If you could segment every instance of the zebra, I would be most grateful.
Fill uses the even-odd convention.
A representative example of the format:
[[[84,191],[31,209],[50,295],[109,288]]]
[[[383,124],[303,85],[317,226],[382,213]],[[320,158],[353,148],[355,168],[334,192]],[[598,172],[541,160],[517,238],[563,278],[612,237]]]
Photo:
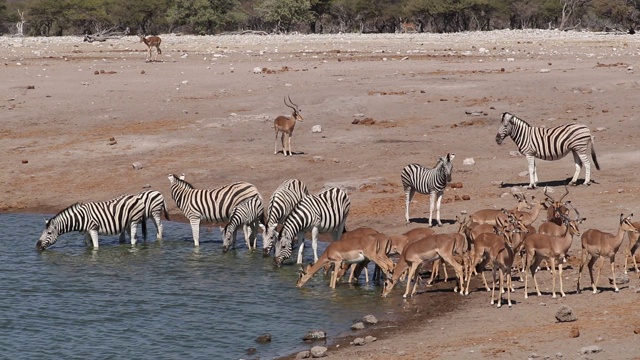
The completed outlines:
[[[573,153],[576,171],[570,183],[576,185],[583,163],[585,167],[585,184],[589,185],[593,182],[590,178],[591,174],[591,164],[586,152],[591,144],[591,155],[596,169],[601,170],[597,161],[593,138],[588,127],[582,124],[572,123],[549,128],[535,127],[506,111],[502,116],[495,140],[499,146],[508,134],[517,145],[519,150],[527,159],[530,182],[528,187],[532,189],[536,187],[538,180],[535,158],[552,161],[561,159],[569,153]]]
[[[178,208],[180,208],[186,218],[189,219],[192,230],[194,245],[199,247],[199,227],[201,220],[217,223],[223,223],[228,221],[234,207],[244,200],[259,194],[257,188],[252,184],[245,182],[236,182],[213,189],[195,189],[191,184],[184,180],[184,176],[177,177],[170,173],[168,177],[171,185],[171,195]]]
[[[303,182],[297,179],[290,179],[284,181],[274,192],[271,197],[269,203],[266,224],[267,229],[263,237],[263,256],[269,255],[278,234],[277,229],[278,224],[282,224],[293,208],[305,197],[309,195],[307,187]]]
[[[166,220],[170,220],[169,215],[164,197],[159,191],[155,190],[148,190],[142,192],[139,194],[142,198],[145,208],[145,218],[153,218],[156,229],[157,240],[161,240],[163,237],[163,228],[161,220],[161,216],[163,213]]]
[[[265,229],[264,222],[264,208],[262,199],[260,195],[256,195],[243,201],[233,208],[228,223],[223,230],[223,253],[227,252],[230,247],[235,249],[235,234],[239,225],[243,225],[245,232],[245,240],[249,249],[257,249],[257,239],[258,227],[262,228],[264,234]],[[264,243],[264,235],[263,240]]]
[[[143,235],[146,240],[146,221],[144,204],[140,195],[124,195],[111,200],[102,202],[74,203],[46,221],[45,227],[36,245],[37,250],[44,250],[55,243],[60,235],[73,231],[85,232],[85,242],[87,243],[91,240],[94,248],[99,248],[98,235],[119,235],[122,243],[125,231],[130,232],[132,245],[136,243],[136,232],[137,224],[141,222]]]
[[[318,261],[317,246],[317,239],[318,233],[325,232],[330,232],[334,240],[339,240],[345,229],[345,224],[350,208],[350,200],[346,192],[338,188],[330,188],[318,194],[306,196],[291,212],[285,220],[276,247],[276,252],[274,260],[276,266],[280,266],[285,259],[291,257],[292,251],[292,240],[299,233],[311,230],[312,236],[312,246],[314,254],[314,262]],[[304,238],[300,244],[297,261],[298,265],[302,263],[302,257],[304,246]]]
[[[452,162],[455,156],[453,153],[449,153],[445,156],[440,158],[434,168],[426,168],[418,164],[409,164],[401,171],[401,177],[406,199],[405,204],[405,218],[407,223],[410,223],[409,210],[410,203],[416,191],[422,194],[430,194],[429,226],[432,226],[432,216],[434,208],[434,203],[437,196],[436,215],[436,219],[438,226],[442,226],[440,215],[441,202],[444,190],[448,182],[451,182],[451,175],[453,168]]]

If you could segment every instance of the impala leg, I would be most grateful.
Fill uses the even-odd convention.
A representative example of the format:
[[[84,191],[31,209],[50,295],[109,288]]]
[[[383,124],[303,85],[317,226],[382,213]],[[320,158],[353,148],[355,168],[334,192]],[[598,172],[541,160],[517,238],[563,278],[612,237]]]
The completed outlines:
[[[527,299],[528,297],[528,277],[526,269],[526,267],[531,261],[529,253],[526,253],[525,255],[524,272],[524,298]]]
[[[537,270],[540,264],[541,259],[535,259],[535,257],[532,265],[530,269],[532,273],[532,277],[534,282],[535,289],[537,294],[537,296],[541,296],[541,292],[539,291],[539,287],[538,285],[536,276]]]
[[[495,301],[494,300],[495,296],[496,278],[496,270],[495,266],[493,267],[492,268],[492,275],[493,279],[491,293],[491,300],[490,304],[493,305],[494,305]]]
[[[596,278],[595,284],[597,288],[597,284],[599,284],[599,280],[601,273],[602,269],[604,266],[605,262],[605,258],[601,258],[600,264],[599,264],[597,273]]]
[[[592,256],[588,264],[589,273],[591,282],[592,290],[594,294],[597,292],[597,285],[595,281],[594,282],[593,268],[598,259],[598,257],[594,256]]]
[[[506,273],[507,283],[507,288],[508,286],[507,295],[508,305],[510,308],[512,307],[511,296],[510,296],[512,291],[513,293],[512,287],[511,270],[508,266],[507,269]]]
[[[288,137],[288,143],[289,155],[292,156],[291,143],[292,134],[289,134]]]
[[[552,298],[556,298],[555,286],[556,284],[556,273],[555,262],[555,258],[552,257],[549,261],[551,268],[550,273],[551,271],[552,281]]]
[[[627,261],[629,256],[630,256],[634,265],[635,273],[639,272],[639,271],[635,257],[635,252],[640,244],[636,238],[635,242],[629,235],[629,244],[627,254],[627,256],[625,256],[625,274],[628,273],[627,269]]]
[[[588,254],[586,250],[584,248],[582,252],[581,260],[579,268],[579,274],[577,282],[577,293],[580,293],[581,291],[580,280],[581,282],[581,276],[584,266],[586,263],[587,256]]]
[[[413,287],[411,292],[410,297],[412,297],[417,293],[418,283],[421,282],[420,272],[421,266],[421,264],[417,264],[419,265],[417,266],[414,274],[414,278]]]
[[[415,194],[415,189],[411,188],[405,188],[405,215],[406,223],[410,223],[409,218],[410,220],[409,213],[409,206],[412,199]]]
[[[490,290],[490,289],[486,280],[485,273],[485,269],[488,262],[488,259],[483,259],[477,267],[479,270],[482,277],[485,288],[488,293]]]
[[[405,298],[409,295],[411,287],[411,280],[414,279],[414,276],[416,272],[417,268],[419,264],[413,263],[412,263],[408,271],[407,277],[407,281],[405,293],[403,295],[404,299]]]
[[[275,129],[275,139],[274,154],[277,154],[278,136],[278,131],[276,126]]]
[[[561,297],[566,297],[566,295],[563,290],[563,281],[562,276],[563,266],[563,262],[561,259],[558,264],[558,274],[560,287],[560,291]]]
[[[610,259],[611,271],[612,275],[614,290],[614,292],[618,293],[619,292],[619,288],[618,288],[616,283],[615,264],[615,254],[610,257]]]
[[[440,259],[436,259],[432,264],[432,269],[431,273],[430,278],[427,282],[427,285],[432,285],[437,276],[439,268],[440,263]]]

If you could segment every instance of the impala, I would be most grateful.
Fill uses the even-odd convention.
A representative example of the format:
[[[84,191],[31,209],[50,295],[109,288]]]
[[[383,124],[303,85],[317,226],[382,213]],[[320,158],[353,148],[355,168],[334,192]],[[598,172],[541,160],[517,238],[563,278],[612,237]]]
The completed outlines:
[[[140,40],[141,43],[145,43],[148,47],[147,62],[151,61],[152,55],[152,47],[155,47],[157,51],[156,59],[157,61],[157,55],[161,55],[162,53],[161,49],[160,48],[161,41],[162,41],[160,37],[156,36],[145,37],[145,35],[139,34]]]
[[[463,270],[463,266],[456,261],[454,257],[456,242],[453,234],[436,234],[409,244],[405,248],[394,270],[392,277],[388,277],[384,285],[382,296],[386,297],[398,281],[401,275],[405,270],[409,269],[406,290],[403,297],[412,296],[417,292],[417,280],[419,276],[418,269],[423,262],[440,258],[453,267],[456,273],[458,284],[455,290],[459,288],[462,296],[463,290],[462,282],[464,278]],[[413,289],[410,294],[411,283],[411,279],[415,279]]]
[[[292,114],[290,117],[284,116],[279,116],[274,120],[275,140],[275,145],[274,154],[277,154],[278,134],[281,133],[281,141],[284,155],[287,156],[287,146],[285,146],[285,134],[287,137],[288,155],[292,155],[291,146],[291,138],[295,127],[296,121],[302,122],[303,118],[301,114],[301,111],[296,104],[291,101],[290,96],[288,96],[289,104],[287,104],[287,98],[284,98],[284,104],[288,107],[292,109]]]
[[[628,231],[627,234],[629,241],[627,252],[625,256],[625,263],[624,267],[626,275],[627,271],[627,261],[629,256],[631,257],[633,262],[636,273],[639,272],[638,266],[635,257],[635,252],[640,245],[640,235],[638,232]],[[631,224],[633,224],[636,229],[640,229],[640,222],[635,222]]]
[[[548,193],[548,187],[545,187],[544,194],[547,199],[545,204],[547,211],[547,221],[552,222],[558,225],[562,225],[563,221],[561,215],[569,216],[569,209],[566,205],[568,204],[562,202],[565,196],[569,194],[568,188],[565,184],[565,194],[557,201],[551,197]]]
[[[574,209],[576,213],[576,219],[570,219],[565,216],[563,217],[566,227],[565,234],[561,237],[551,236],[543,234],[534,234],[526,237],[524,242],[525,252],[525,267],[528,267],[532,275],[537,295],[541,296],[535,275],[540,264],[543,259],[549,262],[553,280],[552,285],[552,298],[556,298],[555,285],[555,264],[558,260],[558,274],[560,285],[560,293],[562,297],[566,297],[563,290],[562,273],[562,264],[564,261],[572,242],[573,235],[580,235],[580,231],[578,225],[586,219],[580,217],[578,211]],[[528,289],[528,277],[525,269],[525,277],[524,298],[528,298],[527,287]]]
[[[296,286],[301,288],[315,273],[324,268],[327,263],[333,263],[334,269],[330,283],[330,287],[335,288],[338,277],[338,270],[344,262],[349,264],[361,262],[369,259],[381,267],[388,277],[392,273],[394,266],[393,262],[386,256],[384,246],[379,237],[374,235],[355,235],[350,237],[344,238],[329,244],[317,262],[302,269],[298,280]]]
[[[496,225],[496,218],[499,217],[504,221],[506,221],[507,217],[504,213],[503,209],[483,209],[477,211],[470,215],[469,220],[473,223],[481,224],[485,224]],[[514,198],[518,201],[515,208],[510,212],[516,212],[531,208],[531,205],[527,201],[523,193],[519,193],[513,194]]]
[[[618,230],[616,234],[608,233],[595,229],[589,229],[581,236],[582,250],[582,257],[579,270],[579,275],[577,285],[577,291],[581,293],[580,280],[583,268],[589,255],[591,256],[588,266],[593,293],[597,293],[597,285],[604,262],[599,266],[596,278],[594,283],[593,271],[593,267],[600,257],[604,258],[608,257],[610,261],[613,280],[614,291],[619,292],[616,282],[615,273],[615,256],[622,243],[625,231],[638,233],[638,229],[631,223],[632,213],[627,217],[621,214]]]

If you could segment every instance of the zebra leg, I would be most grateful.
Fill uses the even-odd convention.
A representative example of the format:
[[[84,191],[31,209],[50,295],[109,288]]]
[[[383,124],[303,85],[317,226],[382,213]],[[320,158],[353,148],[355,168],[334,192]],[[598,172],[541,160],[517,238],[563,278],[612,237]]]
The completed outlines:
[[[131,222],[130,225],[129,229],[130,235],[130,239],[131,245],[135,245],[137,241],[136,233],[137,231],[137,223],[135,222]]]
[[[405,214],[406,223],[410,223],[409,210],[409,206],[412,199],[415,194],[415,189],[411,188],[405,188],[405,197],[406,195],[405,203],[406,207]]]
[[[304,240],[303,238],[301,242],[300,240],[300,243],[297,260],[297,264],[302,264],[303,256],[304,244]]]
[[[153,220],[154,218],[154,223],[156,227],[157,233],[157,240],[161,240],[163,237],[163,227],[161,221],[161,213],[159,212],[152,214]]]
[[[251,238],[253,234],[252,228],[245,224],[244,226],[243,224],[243,232],[246,244],[248,249],[251,250],[252,248],[251,242]]]
[[[535,189],[537,184],[538,179],[537,178],[537,173],[535,163],[535,157],[531,155],[526,155],[526,157],[528,164],[528,168],[530,179],[529,189]]]
[[[574,156],[575,166],[576,164],[576,172],[572,180],[572,184],[576,183],[581,169],[581,165],[584,164],[585,170],[585,179],[584,184],[589,186],[591,182],[590,175],[590,161],[586,153],[579,153],[573,152]]]
[[[317,245],[317,239],[319,231],[317,227],[314,227],[312,230],[312,246],[314,258],[314,262],[315,264],[318,260]]]
[[[200,219],[198,218],[192,218],[194,219],[190,219],[190,223],[192,230],[193,239],[194,243],[194,246],[199,246],[199,229]]]
[[[437,195],[436,212],[436,218],[438,225],[438,226],[442,226],[440,215],[441,202],[442,200],[443,192],[439,192],[436,194],[432,194],[430,197],[430,217],[429,222],[431,225],[431,212],[433,207],[433,203],[434,199],[433,200],[433,195]]]
[[[99,231],[91,229],[93,230],[89,230],[88,233],[92,241],[93,247],[97,249],[99,247],[98,240],[98,232]]]

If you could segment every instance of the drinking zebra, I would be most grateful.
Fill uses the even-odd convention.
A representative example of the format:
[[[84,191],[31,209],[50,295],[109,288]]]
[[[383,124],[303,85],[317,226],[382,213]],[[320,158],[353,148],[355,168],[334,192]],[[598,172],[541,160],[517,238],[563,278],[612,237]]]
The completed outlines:
[[[91,240],[94,248],[99,248],[98,235],[120,235],[120,241],[124,242],[124,232],[128,231],[131,237],[131,244],[135,244],[137,223],[142,222],[142,232],[146,240],[145,207],[141,195],[125,195],[114,199],[103,202],[76,203],[64,209],[50,219],[46,221],[46,225],[36,245],[37,250],[44,250],[55,243],[60,235],[73,231],[85,232],[85,242],[87,243]]]
[[[178,208],[180,208],[186,218],[189,219],[192,230],[194,245],[199,247],[199,226],[201,220],[217,223],[223,223],[228,221],[232,211],[236,206],[244,200],[259,194],[257,188],[252,184],[245,182],[236,182],[220,187],[213,189],[196,189],[181,176],[180,178],[170,173],[168,177],[171,185],[171,195]]]
[[[231,213],[228,224],[223,228],[223,253],[228,251],[230,247],[235,249],[235,235],[239,226],[242,225],[244,230],[244,235],[247,246],[250,250],[257,248],[257,236],[259,227],[263,229],[263,235],[265,230],[264,221],[264,208],[262,199],[260,195],[256,195],[243,201],[234,208]],[[264,243],[264,234],[263,241]]]
[[[338,188],[330,188],[318,194],[307,196],[292,210],[285,220],[281,231],[279,240],[276,244],[276,252],[274,261],[276,266],[280,266],[285,259],[291,257],[292,251],[292,240],[299,233],[311,230],[312,234],[312,246],[314,254],[314,262],[318,261],[317,246],[317,239],[318,233],[326,232],[330,232],[334,240],[339,240],[344,231],[346,219],[348,215],[350,207],[350,200],[346,192]],[[300,245],[298,255],[297,263],[302,263],[302,257],[304,246],[304,238]]]
[[[406,197],[405,206],[406,204],[405,218],[407,223],[410,223],[409,210],[410,203],[416,191],[422,194],[430,194],[429,226],[432,226],[432,216],[434,208],[434,204],[437,196],[436,215],[437,225],[442,226],[440,218],[440,212],[442,196],[447,183],[451,181],[451,175],[453,167],[452,162],[455,156],[452,152],[445,156],[440,158],[434,168],[426,168],[418,164],[411,164],[406,166],[401,172],[401,176],[403,187]]]
[[[285,181],[275,190],[270,199],[268,207],[267,219],[266,224],[267,228],[266,232],[263,236],[263,255],[268,257],[278,234],[277,229],[278,224],[282,224],[293,208],[305,197],[309,195],[307,187],[303,182],[297,179],[290,179]],[[301,237],[299,240],[302,241]]]
[[[508,134],[517,145],[519,150],[527,159],[530,179],[529,188],[535,188],[538,182],[537,169],[535,162],[535,158],[551,161],[561,159],[572,151],[576,170],[570,184],[576,185],[583,163],[585,167],[585,184],[589,185],[592,181],[590,178],[591,166],[587,151],[591,144],[591,155],[596,169],[600,169],[596,156],[592,137],[589,128],[582,124],[574,123],[562,125],[550,128],[534,127],[510,113],[506,112],[502,114],[500,125],[495,140],[499,146]]]

